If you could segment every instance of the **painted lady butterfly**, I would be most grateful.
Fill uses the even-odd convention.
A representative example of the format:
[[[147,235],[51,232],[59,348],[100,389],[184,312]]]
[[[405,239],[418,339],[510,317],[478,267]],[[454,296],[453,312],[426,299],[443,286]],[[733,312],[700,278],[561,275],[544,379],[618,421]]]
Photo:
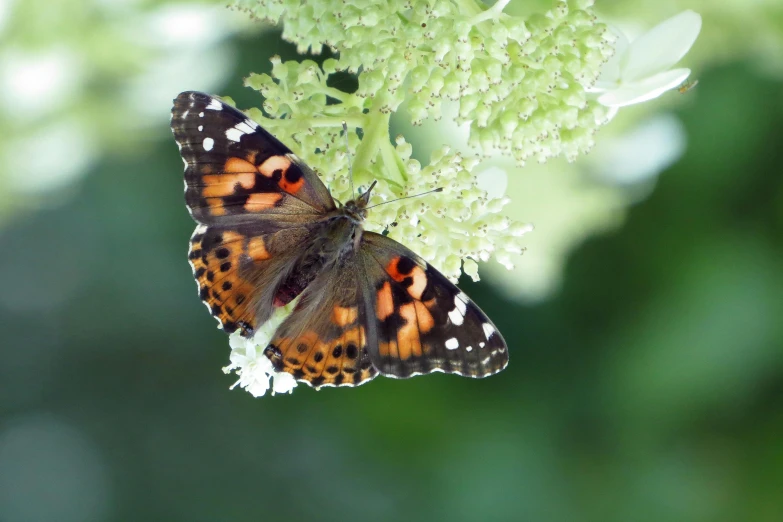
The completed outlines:
[[[284,145],[241,112],[208,95],[196,92],[183,92],[174,101],[171,126],[185,164],[185,201],[197,225],[190,242],[189,260],[199,287],[200,297],[227,333],[238,331],[248,338],[279,307],[301,297],[292,314],[279,326],[264,353],[276,367],[313,386],[360,385],[379,374],[401,378],[438,371],[482,378],[504,369],[508,361],[508,348],[494,325],[467,296],[415,253],[390,238],[362,229],[372,186],[357,198],[339,207],[317,175]]]

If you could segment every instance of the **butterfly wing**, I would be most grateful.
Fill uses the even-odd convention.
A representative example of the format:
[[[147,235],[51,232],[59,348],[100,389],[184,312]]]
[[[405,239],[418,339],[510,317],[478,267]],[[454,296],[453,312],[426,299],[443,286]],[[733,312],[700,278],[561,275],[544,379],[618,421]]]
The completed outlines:
[[[288,302],[276,300],[280,289],[304,254],[301,245],[311,241],[312,226],[306,223],[297,226],[281,227],[268,222],[258,222],[225,227],[198,225],[191,239],[188,257],[198,286],[201,299],[226,332],[231,333],[239,329],[246,336],[252,335],[256,328],[269,319],[275,307]]]
[[[182,92],[174,101],[171,126],[185,163],[186,203],[198,225],[191,240],[189,256],[202,300],[228,333],[240,328],[246,336],[270,317],[272,309],[303,293],[295,311],[281,324],[265,353],[278,368],[311,385],[358,385],[382,373],[397,378],[438,371],[481,378],[501,370],[508,362],[507,348],[500,334],[481,310],[441,274],[408,249],[381,235],[365,232],[359,251],[346,255],[337,267],[317,273],[297,273],[308,246],[318,237],[318,222],[335,207],[329,192],[317,176],[282,143],[237,110],[208,95],[195,92]]]
[[[378,373],[370,358],[368,344],[367,325],[373,314],[369,289],[361,284],[363,268],[358,264],[359,258],[351,252],[339,262],[339,266],[321,272],[302,294],[301,298],[292,314],[279,326],[265,352],[278,370],[290,373],[298,380],[315,387],[326,386],[355,386],[371,380]]]
[[[171,126],[185,164],[186,202],[194,220],[206,224],[245,223],[256,219],[258,215],[267,215],[276,219],[289,219],[326,212],[336,207],[327,189],[314,172],[310,169],[284,145],[243,113],[213,97],[199,92],[182,92],[173,102]]]
[[[241,112],[206,94],[195,92],[182,92],[174,101],[171,126],[185,165],[185,197],[188,208],[199,225],[191,238],[189,258],[202,300],[228,333],[240,329],[247,335],[271,316],[279,289],[304,254],[302,246],[310,243],[319,220],[334,207],[334,202],[320,179],[284,145]]]
[[[293,374],[298,380],[317,387],[325,385],[359,385],[379,374],[402,378],[439,371],[473,377],[484,377],[501,371],[508,363],[508,350],[502,337],[493,324],[477,306],[441,274],[404,246],[381,235],[364,232],[360,250],[345,257],[337,266],[322,272],[304,292],[295,310],[279,327],[265,352],[279,370]]]
[[[378,341],[368,343],[370,356],[374,366],[384,375],[402,378],[439,371],[477,378],[494,374],[505,368],[508,362],[508,351],[504,340],[495,326],[475,303],[438,271],[404,246],[382,235],[365,231],[362,239],[361,254],[367,279],[373,283],[373,322],[367,333],[368,337]]]

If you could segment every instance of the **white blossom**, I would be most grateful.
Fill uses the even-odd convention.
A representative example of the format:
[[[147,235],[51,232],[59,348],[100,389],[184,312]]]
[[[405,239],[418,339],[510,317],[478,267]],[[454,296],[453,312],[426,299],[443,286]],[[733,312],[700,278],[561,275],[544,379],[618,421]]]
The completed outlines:
[[[229,339],[229,344],[231,348],[230,364],[223,368],[224,373],[233,372],[240,378],[231,386],[231,390],[237,386],[245,389],[255,397],[264,396],[269,389],[271,380],[272,395],[279,393],[291,393],[297,382],[291,374],[284,372],[277,371],[263,352],[270,341],[280,323],[289,315],[295,305],[295,301],[286,306],[277,309],[270,320],[265,323],[255,334],[252,338],[246,338],[240,335],[239,331],[232,334]]]
[[[690,68],[673,68],[692,47],[701,29],[701,16],[693,11],[687,10],[662,22],[630,43],[627,37],[618,29],[613,29],[617,37],[615,44],[615,54],[603,67],[600,77],[588,91],[600,94],[597,99],[600,104],[614,109],[654,99],[667,91],[678,87],[690,74]]]

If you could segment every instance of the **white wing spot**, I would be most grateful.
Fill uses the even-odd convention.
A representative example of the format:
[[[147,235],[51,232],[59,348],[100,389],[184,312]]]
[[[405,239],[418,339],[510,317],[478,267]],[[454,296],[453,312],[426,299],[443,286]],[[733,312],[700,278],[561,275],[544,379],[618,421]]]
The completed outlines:
[[[454,300],[455,308],[456,309],[460,312],[460,314],[464,316],[466,312],[466,302],[464,302],[461,298],[460,300],[460,295],[457,295]]]
[[[207,106],[206,109],[213,110],[222,110],[222,104],[216,99],[212,98],[210,102]]]
[[[203,147],[205,151],[211,151],[214,145],[214,139],[208,137],[203,139]]]
[[[463,299],[463,296],[466,300],[467,296],[463,293],[461,293],[454,297],[454,309],[449,312],[448,315],[451,321],[454,325],[458,326],[462,325],[464,321],[464,317],[466,313],[466,303]]]
[[[188,118],[187,117],[187,116],[189,112],[189,110],[185,110],[182,114],[181,120],[182,119]]]
[[[204,113],[203,111],[199,113],[199,117],[203,118],[204,117]]]
[[[445,347],[450,350],[453,350],[458,348],[459,347],[459,343],[457,339],[455,338],[449,338],[445,343]]]
[[[485,347],[486,343],[484,342],[479,342],[479,347],[481,348]]]
[[[489,340],[494,333],[495,332],[495,328],[489,323],[483,323],[482,326],[486,339]]]
[[[248,126],[251,130],[251,131],[256,129],[257,127],[258,129],[258,124],[254,121],[250,119],[245,119],[243,123]]]
[[[203,125],[199,125],[198,127],[198,131],[200,132],[203,131]]]
[[[473,348],[471,347],[473,346],[467,346],[466,349],[467,352],[471,352]]]
[[[244,133],[236,127],[233,127],[225,131],[226,138],[231,141],[239,142],[241,137]]]
[[[236,129],[245,134],[249,134],[253,132],[255,128],[250,125],[249,126],[250,121],[246,119],[246,120],[236,125],[235,126]]]

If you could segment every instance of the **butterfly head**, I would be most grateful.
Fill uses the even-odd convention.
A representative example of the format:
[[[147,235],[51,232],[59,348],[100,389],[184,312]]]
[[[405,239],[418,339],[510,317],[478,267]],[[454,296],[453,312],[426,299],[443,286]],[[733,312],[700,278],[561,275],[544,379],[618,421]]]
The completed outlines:
[[[367,217],[367,206],[370,198],[371,192],[378,181],[374,181],[366,191],[361,194],[358,198],[348,201],[343,207],[342,211],[358,224],[360,224]]]

